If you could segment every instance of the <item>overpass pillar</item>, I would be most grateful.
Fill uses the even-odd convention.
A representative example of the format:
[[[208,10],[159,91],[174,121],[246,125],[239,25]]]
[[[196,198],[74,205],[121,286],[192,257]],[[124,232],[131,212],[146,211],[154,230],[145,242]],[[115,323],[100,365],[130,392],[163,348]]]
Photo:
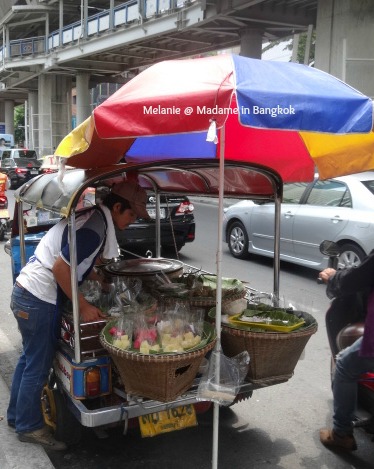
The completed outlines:
[[[341,79],[368,96],[374,97],[374,80],[372,79],[374,70],[374,3],[366,0],[338,0],[318,0],[315,59],[315,66]]]
[[[60,142],[72,129],[72,90],[73,86],[71,76],[55,75],[53,83],[52,121],[52,153]]]
[[[37,123],[38,115],[38,92],[34,91],[30,91],[28,94],[28,122],[26,122],[27,127],[25,130],[25,135],[27,131],[28,144],[31,149],[39,148],[38,121]]]
[[[89,87],[89,83],[90,75],[85,73],[80,73],[76,75],[76,124],[78,125],[88,118],[91,114],[91,100]]]
[[[256,58],[261,59],[262,51],[262,40],[263,32],[261,29],[247,28],[240,31],[240,55],[246,57]]]
[[[4,105],[4,109],[5,133],[12,134],[14,135],[14,109],[15,105],[13,100],[5,100]]]
[[[51,110],[52,96],[52,85],[53,75],[40,75],[38,79],[38,90],[40,91],[38,94],[38,101],[37,124],[38,138],[37,144],[34,149],[38,152],[40,157],[44,156],[52,152],[52,142],[51,138],[52,134],[52,114]]]
[[[4,130],[5,128],[5,114],[4,107],[5,109],[4,102],[2,101],[0,101],[0,123],[4,125]],[[4,132],[5,134],[5,129]]]
[[[38,91],[38,111],[37,115],[38,129],[38,146],[34,148],[36,149],[41,157],[52,153],[59,143],[71,129],[71,91],[72,87],[71,78],[59,75],[41,75],[39,78]]]

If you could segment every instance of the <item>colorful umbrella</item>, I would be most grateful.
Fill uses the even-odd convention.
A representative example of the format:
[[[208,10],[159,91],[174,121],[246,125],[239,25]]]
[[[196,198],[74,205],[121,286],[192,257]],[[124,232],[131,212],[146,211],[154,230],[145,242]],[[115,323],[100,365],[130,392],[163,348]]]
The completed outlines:
[[[207,58],[161,62],[149,68],[130,81],[93,111],[92,115],[61,142],[56,151],[56,155],[70,158],[69,165],[85,168],[104,166],[118,162],[125,157],[126,161],[141,160],[161,160],[171,158],[220,157],[220,146],[215,144],[215,128],[219,141],[221,128],[225,127],[225,145],[223,150],[225,159],[258,163],[275,169],[285,182],[312,180],[316,167],[321,177],[325,178],[374,168],[373,104],[370,99],[327,73],[300,64],[264,61],[232,55],[219,55]]]

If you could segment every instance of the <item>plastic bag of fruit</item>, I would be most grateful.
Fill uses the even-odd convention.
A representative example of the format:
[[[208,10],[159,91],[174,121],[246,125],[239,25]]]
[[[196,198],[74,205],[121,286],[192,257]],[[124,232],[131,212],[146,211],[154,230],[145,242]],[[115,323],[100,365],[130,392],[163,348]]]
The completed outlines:
[[[114,323],[112,327],[108,330],[112,338],[112,345],[123,350],[127,350],[132,347],[133,331],[134,323],[133,318],[129,316],[121,315]]]

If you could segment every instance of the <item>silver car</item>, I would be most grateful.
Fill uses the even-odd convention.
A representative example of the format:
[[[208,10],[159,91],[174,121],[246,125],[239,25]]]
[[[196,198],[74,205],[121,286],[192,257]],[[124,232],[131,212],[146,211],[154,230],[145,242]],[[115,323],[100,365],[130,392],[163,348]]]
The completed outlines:
[[[282,260],[319,270],[327,267],[327,258],[322,256],[319,250],[320,243],[325,239],[337,242],[341,248],[340,267],[358,265],[374,247],[374,172],[366,172],[322,181],[317,179],[311,183],[294,183],[284,185],[284,195],[281,209],[280,256]],[[233,257],[245,260],[252,253],[273,258],[274,240],[274,203],[255,203],[246,199],[229,207],[224,210],[223,236]]]

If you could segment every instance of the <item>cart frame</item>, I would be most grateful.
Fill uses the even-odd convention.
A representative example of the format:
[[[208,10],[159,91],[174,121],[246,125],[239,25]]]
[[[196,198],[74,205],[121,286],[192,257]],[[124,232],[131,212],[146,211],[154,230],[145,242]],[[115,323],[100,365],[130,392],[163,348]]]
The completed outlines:
[[[273,288],[272,297],[276,305],[279,297],[279,260],[280,208],[283,186],[280,176],[272,169],[255,164],[213,159],[189,160],[174,160],[136,164],[119,164],[90,170],[74,169],[66,171],[62,178],[60,173],[42,175],[28,182],[15,193],[18,221],[12,236],[19,234],[21,265],[26,263],[25,232],[23,214],[24,204],[29,204],[68,218],[68,224],[71,243],[71,278],[75,344],[73,360],[78,364],[84,361],[81,348],[81,337],[78,304],[78,283],[76,271],[77,260],[75,230],[76,226],[76,210],[82,195],[87,188],[92,187],[98,188],[122,178],[127,179],[136,177],[138,181],[146,190],[153,191],[156,195],[181,193],[192,196],[219,197],[220,206],[218,226],[218,238],[222,241],[221,225],[223,197],[271,201],[275,203],[274,259]],[[128,419],[178,406],[197,402],[196,395],[198,381],[195,381],[190,390],[172,402],[165,403],[142,399],[137,396],[124,395],[125,403],[100,408],[90,409],[84,402],[65,392],[67,406],[82,425],[92,427],[114,424],[123,424],[127,426]],[[239,394],[250,396],[253,390],[286,381],[283,379],[265,384],[246,383],[241,386]],[[217,295],[216,302],[217,312],[221,312],[220,288],[217,283]],[[217,275],[220,280],[220,259],[217,255]],[[121,390],[115,389],[116,395],[121,397]],[[220,336],[220,327],[217,326],[218,343]]]

